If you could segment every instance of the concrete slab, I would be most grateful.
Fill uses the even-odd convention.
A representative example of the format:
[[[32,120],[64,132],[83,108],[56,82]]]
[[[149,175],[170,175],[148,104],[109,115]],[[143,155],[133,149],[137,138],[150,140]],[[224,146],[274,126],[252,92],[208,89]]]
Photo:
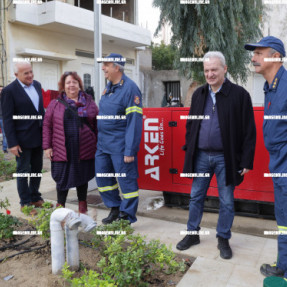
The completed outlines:
[[[198,257],[193,264],[186,274],[179,283],[176,287],[207,287],[222,286],[226,286],[235,266],[227,262],[219,262],[213,259],[209,259],[202,257]]]
[[[232,273],[227,283],[228,284],[236,284],[240,286],[241,287],[251,287],[249,286],[256,287],[262,287],[263,285],[263,281],[264,277],[260,274],[260,271],[256,268],[248,266],[239,265],[235,265],[233,269]]]
[[[261,265],[265,263],[272,264],[277,261],[277,240],[267,238],[263,247],[260,255],[256,263],[256,267],[259,271]]]

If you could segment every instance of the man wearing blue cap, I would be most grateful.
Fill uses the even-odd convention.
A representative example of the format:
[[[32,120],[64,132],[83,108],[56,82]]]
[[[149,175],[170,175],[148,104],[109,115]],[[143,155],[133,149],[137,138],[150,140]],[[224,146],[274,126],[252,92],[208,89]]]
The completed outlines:
[[[269,167],[270,173],[282,174],[287,172],[287,122],[284,118],[287,114],[287,72],[283,66],[283,62],[282,58],[286,56],[284,45],[280,39],[272,36],[266,36],[257,43],[253,44],[246,44],[245,49],[253,51],[252,63],[255,68],[255,72],[262,74],[266,81],[264,85],[265,100],[264,109],[264,113],[263,132],[265,145],[269,153],[270,157]],[[275,208],[275,215],[279,231],[287,232],[287,177],[273,177],[274,193],[275,200],[274,204]],[[260,269],[261,273],[266,276],[276,276],[283,277],[287,282],[287,234],[282,234],[278,236],[278,256],[277,261],[274,265],[263,264]],[[279,117],[279,119],[271,119],[275,116]]]
[[[129,220],[131,224],[136,221],[136,215],[138,204],[138,187],[137,180],[138,176],[137,161],[137,154],[140,144],[142,129],[142,96],[140,91],[136,84],[124,74],[125,59],[120,54],[112,53],[104,58],[102,69],[106,78],[109,82],[104,90],[99,104],[98,129],[98,141],[95,164],[96,168],[96,179],[101,196],[106,206],[111,209],[110,214],[102,222],[107,224],[119,219]],[[119,194],[119,186],[122,192],[123,200]]]

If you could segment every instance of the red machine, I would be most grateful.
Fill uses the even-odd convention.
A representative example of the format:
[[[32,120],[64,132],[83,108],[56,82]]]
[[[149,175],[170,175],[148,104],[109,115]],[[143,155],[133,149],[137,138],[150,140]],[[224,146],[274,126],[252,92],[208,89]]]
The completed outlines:
[[[139,188],[146,189],[164,191],[165,200],[167,205],[174,206],[173,201],[178,202],[178,198],[173,197],[181,193],[185,199],[185,207],[187,207],[191,188],[192,180],[188,178],[181,177],[184,161],[185,152],[181,149],[185,142],[185,129],[186,119],[184,116],[188,115],[189,108],[144,108],[143,113],[143,132],[139,155],[138,154],[139,170]],[[234,195],[236,200],[235,207],[237,212],[259,216],[273,216],[273,207],[274,197],[272,179],[269,177],[264,177],[264,173],[269,173],[268,167],[269,157],[268,153],[264,146],[262,129],[263,121],[263,108],[259,108],[255,107],[254,109],[257,132],[257,139],[254,165],[254,169],[246,175],[243,183],[236,187]],[[207,194],[209,199],[209,205],[210,209],[216,208],[214,201],[218,201],[218,193],[216,179],[214,176]]]
[[[186,119],[183,117],[188,115],[189,108],[143,108],[143,130],[142,139],[138,156],[139,176],[139,188],[144,189],[163,191],[166,206],[180,206],[184,208],[188,208],[192,179],[181,177],[184,161],[185,152],[181,149],[185,142],[185,129]],[[274,196],[272,180],[270,177],[264,177],[264,173],[269,173],[268,167],[269,157],[268,153],[264,146],[262,129],[263,121],[263,108],[259,107],[254,108],[257,131],[257,139],[254,165],[254,169],[247,174],[242,184],[236,187],[235,192],[235,212],[245,215],[261,216],[274,218]],[[218,193],[216,179],[214,176],[207,194],[207,200],[205,204],[205,209],[211,211],[218,209]],[[46,108],[50,101],[58,96],[58,91],[42,91]]]

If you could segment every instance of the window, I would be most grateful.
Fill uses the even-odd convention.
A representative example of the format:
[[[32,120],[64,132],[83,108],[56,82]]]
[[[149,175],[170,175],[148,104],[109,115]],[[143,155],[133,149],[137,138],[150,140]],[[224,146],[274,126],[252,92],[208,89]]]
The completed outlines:
[[[165,95],[167,103],[170,103],[170,105],[175,106],[181,106],[181,102],[180,87],[180,81],[171,81],[167,82],[164,82],[165,88]]]
[[[88,10],[93,11],[93,1],[91,0],[75,0],[75,6],[83,8],[83,9],[87,9]]]
[[[119,20],[133,24],[135,24],[134,10],[135,4],[135,0],[126,0],[126,4],[122,5],[112,4],[104,4],[100,7],[102,7],[102,14],[107,16],[112,17]]]
[[[85,73],[83,77],[84,81],[84,90],[85,90],[89,87],[91,86],[91,75],[87,73]]]

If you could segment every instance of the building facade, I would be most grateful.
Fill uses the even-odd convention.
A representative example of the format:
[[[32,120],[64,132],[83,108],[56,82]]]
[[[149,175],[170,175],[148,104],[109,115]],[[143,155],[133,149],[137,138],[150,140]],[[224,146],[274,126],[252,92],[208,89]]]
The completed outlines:
[[[24,3],[28,0],[21,1],[1,0],[1,63],[0,83],[6,85],[15,79],[12,63],[26,57],[32,61],[35,78],[41,82],[44,90],[57,90],[60,76],[64,71],[76,71],[83,80],[85,88],[89,86],[94,87],[95,93],[101,93],[100,87],[95,87],[94,58],[100,58],[112,52],[121,53],[126,59],[126,74],[140,85],[139,60],[139,52],[151,44],[151,33],[138,25],[138,9],[137,0],[125,0],[126,4],[102,4],[101,26],[102,30],[102,55],[94,55],[94,23],[93,0],[74,0],[42,1],[36,0],[30,1],[37,4]],[[105,83],[103,78],[103,87]],[[21,4],[13,4],[15,2]]]

